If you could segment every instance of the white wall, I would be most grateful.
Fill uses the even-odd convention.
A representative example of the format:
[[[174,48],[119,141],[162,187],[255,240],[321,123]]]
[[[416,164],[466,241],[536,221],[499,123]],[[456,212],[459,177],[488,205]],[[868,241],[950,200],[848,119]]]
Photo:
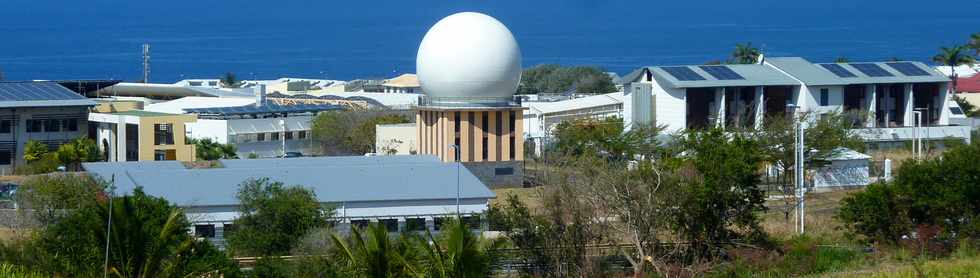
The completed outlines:
[[[376,132],[375,153],[380,154],[387,154],[386,150],[391,149],[398,155],[406,155],[410,154],[414,151],[418,151],[418,143],[416,128],[415,124],[391,124],[387,125],[376,125]]]
[[[686,90],[682,89],[662,88],[658,86],[654,86],[654,97],[656,106],[654,110],[656,122],[657,125],[667,125],[666,132],[677,132],[686,128]]]
[[[186,131],[189,135],[189,137],[196,139],[210,138],[222,144],[228,144],[228,128],[226,120],[198,119],[197,122],[186,124]]]

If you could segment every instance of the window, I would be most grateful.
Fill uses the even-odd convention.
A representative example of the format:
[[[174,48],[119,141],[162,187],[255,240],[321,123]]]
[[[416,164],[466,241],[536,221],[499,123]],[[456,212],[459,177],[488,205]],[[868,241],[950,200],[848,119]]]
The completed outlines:
[[[63,119],[62,122],[62,127],[63,127],[65,131],[78,131],[78,119]]]
[[[500,168],[495,168],[495,175],[512,175],[514,174],[514,170],[513,167],[502,167]]]
[[[195,225],[195,235],[198,237],[210,238],[214,238],[215,236],[215,225],[211,224],[207,224],[209,225]]]
[[[829,89],[825,88],[821,88],[823,89],[820,89],[820,105],[823,106],[828,106],[829,104]]]
[[[306,139],[307,137],[307,131],[298,131],[298,135],[297,135],[299,139]]]
[[[42,132],[43,126],[43,121],[41,120],[27,120],[27,132],[31,133],[38,132]]]
[[[961,115],[964,113],[960,107],[951,107],[950,109],[952,113],[952,114]]]
[[[441,230],[441,228],[444,222],[445,222],[445,218],[437,217],[433,219],[433,229],[437,231]]]
[[[257,141],[265,141],[265,133],[260,133],[256,134],[257,138]]]
[[[271,134],[270,132],[271,141],[278,141],[280,136],[281,135],[277,132],[272,132]]]
[[[0,150],[0,165],[10,165],[12,162],[12,152],[9,150]]]
[[[426,229],[426,223],[424,218],[408,218],[404,221],[406,222],[404,229],[404,231],[422,231]]]
[[[60,132],[61,130],[61,121],[59,120],[49,119],[51,120],[45,120],[44,123],[44,131],[47,132]]]
[[[226,238],[233,234],[234,234],[235,230],[236,227],[232,224],[224,224],[222,228],[223,237]]]
[[[515,138],[513,132],[509,138],[509,158],[512,160],[514,160],[516,156],[515,151],[516,147],[515,146]]]
[[[475,215],[471,216],[461,217],[461,222],[471,229],[479,229],[480,227],[481,222],[480,217],[479,215]]]
[[[170,145],[174,144],[173,129],[173,124],[154,124],[154,145]]]
[[[369,224],[369,220],[352,220],[351,222],[351,226],[359,229],[363,229],[367,227]]]
[[[288,132],[288,131],[284,133],[285,137],[285,140],[292,140],[293,138],[293,132]]]
[[[12,120],[0,120],[0,133],[11,133],[12,127]]]
[[[383,219],[379,220],[380,224],[389,232],[397,232],[398,230],[398,220],[396,219]]]

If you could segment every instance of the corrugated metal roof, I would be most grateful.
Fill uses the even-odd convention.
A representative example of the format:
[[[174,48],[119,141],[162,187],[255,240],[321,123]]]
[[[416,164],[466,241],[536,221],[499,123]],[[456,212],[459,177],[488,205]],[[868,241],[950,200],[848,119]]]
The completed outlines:
[[[784,74],[768,66],[756,64],[737,64],[733,65],[724,65],[745,79],[721,80],[708,73],[698,66],[677,66],[688,68],[705,79],[703,80],[691,80],[687,81],[678,79],[664,70],[664,66],[647,67],[654,77],[664,85],[673,88],[725,87],[734,86],[780,86],[799,85],[799,82]]]
[[[885,65],[890,62],[845,63],[828,63],[841,66],[847,71],[853,73],[856,77],[839,77],[819,64],[815,64],[799,57],[771,57],[766,59],[766,63],[788,74],[809,86],[838,85],[867,84],[898,83],[948,82],[950,80],[946,76],[920,62],[907,62],[925,71],[929,75],[921,76],[908,76],[901,73],[890,66]],[[851,65],[853,64],[874,64],[893,76],[876,77],[870,76]]]
[[[185,113],[190,113],[202,115],[241,115],[260,114],[283,113],[300,113],[317,112],[333,110],[339,110],[343,108],[342,106],[329,104],[300,104],[282,105],[270,102],[260,106],[253,104],[240,106],[218,107],[192,108],[184,108]]]
[[[8,108],[11,107],[41,107],[64,106],[93,106],[97,104],[94,101],[66,88],[55,82],[39,81],[15,81],[13,82],[0,82],[0,107]]]
[[[526,106],[529,107],[532,113],[545,114],[584,109],[605,106],[621,104],[623,103],[624,96],[623,92],[612,93],[592,96],[552,102],[525,102]]]
[[[872,157],[848,148],[842,147],[838,147],[829,151],[827,155],[823,159],[829,161],[854,160],[869,159]]]
[[[206,206],[237,205],[238,201],[235,196],[241,183],[246,179],[267,177],[288,185],[300,185],[313,190],[321,202],[393,201],[412,200],[454,199],[456,195],[456,164],[440,162],[435,156],[379,156],[371,157],[321,157],[270,159],[222,160],[224,168],[202,169],[186,169],[180,162],[170,161],[108,162],[84,163],[83,167],[90,173],[107,180],[114,176],[117,192],[128,193],[140,185],[147,194],[162,197],[181,206]],[[481,199],[494,198],[495,194],[464,167],[460,167],[460,197],[466,199]]]

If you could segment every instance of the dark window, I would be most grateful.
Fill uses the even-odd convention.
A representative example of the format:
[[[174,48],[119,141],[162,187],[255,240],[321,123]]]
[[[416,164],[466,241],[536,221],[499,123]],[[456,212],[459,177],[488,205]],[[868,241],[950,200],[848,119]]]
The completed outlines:
[[[820,105],[823,106],[828,106],[829,104],[829,90],[825,88],[821,89],[820,90]]]
[[[271,141],[275,141],[279,140],[280,137],[278,132],[272,132],[274,133],[270,133]]]
[[[460,118],[461,120],[460,113],[462,112],[454,112],[454,132],[456,132],[458,137],[458,133],[460,132],[461,127]]]
[[[298,131],[298,138],[301,139],[305,139],[307,136],[307,131]]]
[[[426,228],[426,223],[424,218],[407,218],[406,221],[404,231],[424,231]]]
[[[511,134],[511,135],[509,138],[509,158],[512,160],[514,160],[516,156],[515,151],[516,147],[515,146],[515,138],[513,134]]]
[[[355,227],[359,229],[363,229],[367,227],[369,224],[369,220],[351,220],[351,223],[352,227]]]
[[[159,161],[163,161],[168,160],[167,158],[167,154],[166,150],[155,150],[154,153],[154,160]]]
[[[173,129],[173,124],[154,124],[154,145],[170,145],[174,144]]]
[[[485,161],[488,157],[488,139],[487,137],[483,137],[482,140],[482,148],[483,146],[482,153],[482,157]]]
[[[495,134],[499,136],[500,135],[502,134],[502,112],[498,111],[496,112],[495,127]]]
[[[488,128],[489,126],[489,121],[488,116],[486,112],[481,112],[482,122],[482,126],[481,130],[483,131],[482,146],[482,157],[485,161],[488,157],[488,143],[488,139],[487,135],[489,132]]]
[[[950,109],[952,113],[952,114],[961,115],[964,113],[960,107],[951,107]]]
[[[62,119],[62,124],[63,128],[67,131],[78,131],[78,119],[64,119],[63,121]]]
[[[0,133],[10,133],[12,128],[12,120],[0,120]]]
[[[0,165],[10,165],[12,161],[12,152],[8,150],[0,150]]]
[[[512,135],[515,131],[516,119],[516,115],[515,111],[510,111],[509,114],[510,123],[509,127],[509,131]]]
[[[260,141],[265,141],[265,133],[258,133],[256,137],[257,139],[255,140]]]
[[[44,131],[47,132],[60,132],[61,130],[61,121],[52,119],[44,121]]]
[[[444,222],[445,222],[445,218],[437,217],[435,218],[433,218],[433,229],[437,231],[441,230],[441,228]]]
[[[207,224],[209,225],[195,225],[195,235],[198,237],[211,238],[215,237],[215,225],[211,224]]]
[[[285,139],[288,140],[292,140],[293,138],[293,132],[285,132],[284,135],[285,135]]]
[[[235,228],[234,224],[224,224],[222,228],[223,236],[225,238],[227,238],[235,232]]]
[[[514,169],[511,167],[502,167],[500,168],[495,168],[495,175],[513,175],[514,173]]]
[[[392,232],[397,232],[398,230],[398,223],[397,219],[381,219],[379,221],[387,231]]]
[[[479,229],[480,227],[480,216],[478,215],[472,215],[474,216],[470,216],[462,217],[461,219],[462,223],[466,225],[468,228],[473,229]]]
[[[27,123],[27,132],[31,133],[34,132],[42,132],[43,128],[43,121],[41,120],[27,120],[26,125]]]

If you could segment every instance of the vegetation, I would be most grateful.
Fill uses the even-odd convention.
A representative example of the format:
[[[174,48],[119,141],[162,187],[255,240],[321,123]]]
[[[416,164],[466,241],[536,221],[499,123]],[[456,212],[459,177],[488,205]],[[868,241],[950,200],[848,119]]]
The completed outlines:
[[[846,63],[850,62],[850,59],[846,57],[842,56],[837,58],[833,61],[836,63]]]
[[[65,216],[66,212],[86,207],[92,204],[105,188],[103,183],[93,179],[89,175],[70,173],[54,173],[50,174],[30,176],[21,183],[15,196],[15,200],[21,208],[33,210],[33,217],[43,225],[53,224]]]
[[[75,171],[81,170],[81,162],[90,162],[103,160],[103,156],[97,146],[94,140],[86,137],[80,137],[68,143],[60,145],[56,153],[58,160],[62,163],[69,169]]]
[[[237,148],[232,144],[222,144],[209,138],[205,138],[201,139],[190,139],[191,143],[195,145],[196,159],[208,161],[222,159],[237,159]]]
[[[601,68],[585,66],[568,67],[564,67],[554,64],[544,64],[525,69],[522,74],[520,83],[517,94],[559,94],[574,89],[576,93],[583,94],[603,94],[616,92],[616,88],[610,76],[604,72]]]
[[[245,180],[241,185],[237,197],[240,203],[240,217],[233,222],[236,230],[226,237],[233,253],[237,255],[256,256],[270,256],[287,255],[296,245],[303,236],[314,229],[326,226],[326,219],[333,214],[333,210],[322,206],[317,199],[313,191],[299,186],[286,186],[279,182],[274,182],[266,178]]]
[[[556,140],[554,149],[560,153],[578,156],[585,155],[592,155],[607,156],[617,160],[622,160],[632,158],[637,155],[652,156],[659,146],[658,136],[663,127],[637,126],[628,131],[624,131],[623,119],[616,117],[610,117],[602,119],[586,118],[561,122],[557,125],[553,134]]]
[[[222,87],[229,88],[238,88],[242,85],[242,81],[238,80],[235,74],[231,72],[227,72],[224,76],[221,77],[220,82]]]
[[[100,161],[104,159],[103,155],[94,141],[85,137],[80,137],[59,146],[53,153],[46,144],[35,140],[28,140],[25,144],[25,148],[24,159],[27,164],[18,167],[17,172],[21,174],[39,174],[48,173],[56,171],[59,167],[63,166],[68,170],[77,171],[81,169],[81,163],[86,162]]]
[[[321,148],[320,153],[328,155],[359,155],[375,152],[376,134],[376,125],[385,124],[410,123],[409,119],[404,115],[386,111],[372,110],[368,111],[329,111],[318,114],[314,119],[312,125],[312,134],[313,140],[317,141]]]
[[[949,66],[952,74],[954,68],[957,66],[974,63],[977,60],[972,56],[966,53],[967,51],[967,46],[959,46],[943,47],[940,48],[940,53],[933,57],[933,61],[943,65]]]
[[[746,43],[738,43],[732,53],[728,63],[733,64],[753,64],[758,62],[758,59],[761,54],[760,50],[752,45],[749,41]]]
[[[952,97],[953,99],[959,106],[963,111],[966,116],[971,117],[980,117],[980,109],[964,99],[964,98],[954,94]]]

